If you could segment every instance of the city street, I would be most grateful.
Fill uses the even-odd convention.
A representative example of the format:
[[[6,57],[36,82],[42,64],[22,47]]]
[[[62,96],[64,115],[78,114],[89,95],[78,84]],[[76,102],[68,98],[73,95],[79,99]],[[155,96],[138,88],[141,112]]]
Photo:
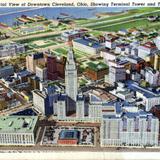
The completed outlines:
[[[76,9],[62,10],[45,7],[37,9],[32,13],[28,9],[21,12],[17,9],[8,15],[8,9],[4,13],[0,11],[0,27],[2,31],[0,31],[0,132],[0,153],[5,153],[12,157],[8,159],[25,159],[26,157],[21,155],[28,154],[31,160],[38,159],[44,160],[48,158],[58,160],[66,159],[71,160],[102,160],[109,159],[120,160],[122,159],[129,160],[128,156],[133,160],[142,157],[146,160],[154,158],[159,160],[160,146],[160,79],[160,9],[157,7],[138,8],[106,11],[96,7],[87,9],[83,7],[82,10]],[[110,2],[118,7],[122,3],[114,2]],[[125,3],[126,7],[134,2]],[[155,157],[151,154],[148,154],[154,151]],[[31,2],[31,7],[35,3]],[[18,4],[13,2],[11,5]],[[79,14],[74,14],[78,11]]]
[[[147,148],[139,147],[100,147],[100,128],[99,130],[100,124],[96,123],[82,123],[60,122],[56,122],[53,120],[48,121],[46,120],[40,120],[39,123],[40,130],[39,131],[36,145],[34,146],[27,146],[22,148],[21,146],[14,146],[10,147],[6,146],[1,146],[0,151],[1,152],[23,152],[40,152],[59,151],[79,151],[88,152],[86,151],[103,152],[101,151],[106,152],[152,152],[150,151],[159,152],[160,150],[160,148],[156,147],[145,147]],[[45,126],[55,126],[53,125],[64,126],[85,127],[91,126],[89,127],[95,127],[95,143],[94,147],[92,146],[77,146],[79,147],[71,146],[51,146],[41,145],[43,134],[44,136],[44,132]]]

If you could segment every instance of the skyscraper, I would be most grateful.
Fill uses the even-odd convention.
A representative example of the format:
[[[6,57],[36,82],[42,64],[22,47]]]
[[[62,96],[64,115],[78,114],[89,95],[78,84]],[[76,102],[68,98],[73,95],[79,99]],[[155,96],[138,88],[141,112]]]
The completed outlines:
[[[159,53],[155,54],[155,55],[154,59],[155,57],[154,64],[154,68],[155,70],[159,70],[160,72],[160,54]]]
[[[30,54],[27,56],[26,57],[26,67],[29,72],[37,73],[36,72],[36,66],[40,64],[45,64],[44,57],[43,53],[41,52],[37,52],[39,53],[34,53]]]
[[[68,52],[66,64],[65,71],[65,92],[67,96],[67,103],[66,110],[68,117],[70,114],[74,114],[76,112],[76,108],[77,92],[78,88],[77,87],[77,72],[76,65],[75,63],[73,50],[70,48],[69,52]]]
[[[77,72],[76,65],[74,59],[73,51],[74,50],[70,49],[67,56],[67,59],[65,71],[65,79],[66,93],[68,97],[75,101],[76,101],[77,95],[77,89],[78,91],[77,84]]]
[[[47,78],[50,80],[56,80],[58,76],[57,71],[56,61],[56,57],[52,56],[48,56],[47,59]]]

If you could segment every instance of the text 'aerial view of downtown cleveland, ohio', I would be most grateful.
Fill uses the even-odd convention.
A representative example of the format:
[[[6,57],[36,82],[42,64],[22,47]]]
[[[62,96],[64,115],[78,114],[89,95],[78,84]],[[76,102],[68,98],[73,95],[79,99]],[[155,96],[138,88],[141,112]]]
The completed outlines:
[[[0,147],[0,151],[3,152],[15,150],[21,152],[28,150],[39,151],[47,150],[62,151],[114,151],[118,152],[135,151],[160,151],[160,129],[159,125],[160,113],[160,8],[150,7],[152,8],[90,8],[67,8],[63,7],[61,8],[0,8]]]

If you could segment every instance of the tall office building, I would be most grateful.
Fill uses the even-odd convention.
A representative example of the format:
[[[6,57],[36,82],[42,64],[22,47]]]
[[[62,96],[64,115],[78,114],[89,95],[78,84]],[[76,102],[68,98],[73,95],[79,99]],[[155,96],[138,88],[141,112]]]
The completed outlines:
[[[35,90],[32,92],[33,96],[33,103],[34,107],[38,109],[43,115],[47,115],[49,113],[47,113],[49,106],[50,108],[49,104],[49,100],[48,96],[44,93],[39,91],[40,90]]]
[[[156,86],[154,87],[159,86],[159,79],[160,75],[159,71],[153,69],[149,67],[146,67],[145,72],[145,80],[152,86]]]
[[[47,59],[47,78],[50,80],[56,80],[58,76],[57,73],[57,72],[56,57],[52,56],[48,56]]]
[[[56,62],[57,68],[58,77],[64,78],[65,76],[65,69],[66,61],[66,57],[63,56],[59,58],[58,57]]]
[[[85,103],[84,96],[83,95],[79,95],[78,97],[77,95],[76,109],[76,117],[79,118],[84,118],[85,116]]]
[[[110,66],[109,69],[109,82],[110,84],[114,84],[114,82],[116,82],[126,80],[126,71],[124,67],[120,67]]]
[[[37,66],[36,67],[36,76],[39,77],[40,80],[43,81],[47,79],[47,68],[45,66],[41,65]]]
[[[44,64],[45,63],[44,58],[44,57],[43,53],[35,53],[31,54],[30,53],[27,57],[26,55],[26,67],[29,72],[36,73],[36,66],[40,64]]]
[[[145,44],[138,47],[138,57],[139,57],[145,60],[147,56],[154,54],[158,52],[158,50],[154,43],[150,42],[149,42],[145,43]]]
[[[141,110],[140,110],[136,112],[122,112],[124,113],[120,115],[122,116],[110,115],[103,115],[102,118],[102,122],[100,132],[101,130],[101,146],[105,147],[108,146],[157,146],[158,144],[159,121],[159,120],[150,113],[145,112]]]
[[[160,72],[160,52],[159,54],[155,54],[155,55],[154,59],[155,57],[154,62],[154,68],[155,70],[159,70]]]
[[[54,114],[55,110],[55,106],[54,105],[57,100],[58,95],[57,94],[57,88],[54,86],[48,86],[44,88],[43,87],[43,91],[35,90],[32,92],[33,96],[33,103],[34,105],[42,114],[47,116],[50,115]]]
[[[58,100],[56,103],[58,104],[56,104],[57,108],[57,115],[58,119],[64,120],[66,117],[66,95],[59,95]]]
[[[65,71],[65,79],[66,93],[68,97],[74,101],[76,101],[77,97],[77,89],[78,91],[77,85],[78,81],[77,83],[77,72],[76,65],[74,59],[73,51],[74,50],[70,49],[67,56],[67,59]]]
[[[0,97],[0,111],[6,109],[7,109],[7,103],[5,99],[5,96],[4,98],[1,94]]]
[[[156,45],[156,46],[160,51],[160,36],[159,36],[155,38],[154,41]]]

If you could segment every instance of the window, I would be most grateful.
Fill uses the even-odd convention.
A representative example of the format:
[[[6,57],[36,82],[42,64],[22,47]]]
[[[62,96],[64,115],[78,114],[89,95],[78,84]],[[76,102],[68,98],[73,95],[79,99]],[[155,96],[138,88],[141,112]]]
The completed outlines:
[[[134,118],[135,128],[135,132],[138,132],[139,130],[139,118],[137,117]]]
[[[147,124],[147,132],[151,132],[151,116],[147,116],[147,120],[146,118]]]
[[[123,127],[123,131],[127,131],[127,118],[123,118],[122,121],[123,126],[122,124]]]

